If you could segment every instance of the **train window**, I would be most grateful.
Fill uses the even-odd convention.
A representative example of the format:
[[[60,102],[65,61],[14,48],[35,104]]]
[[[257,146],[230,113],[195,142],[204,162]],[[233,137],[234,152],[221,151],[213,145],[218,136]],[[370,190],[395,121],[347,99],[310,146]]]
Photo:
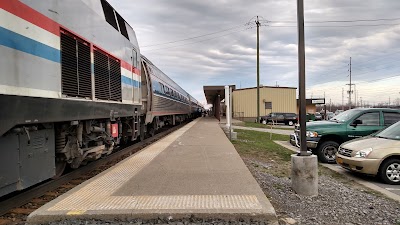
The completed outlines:
[[[129,40],[129,39],[125,23],[124,19],[116,12],[117,19],[120,30],[120,33]]]
[[[133,66],[137,68],[138,64],[137,61],[138,63],[137,57],[137,53],[135,49],[132,49],[132,58]]]
[[[118,27],[116,19],[114,14],[114,10],[109,3],[108,4],[105,0],[101,0],[101,2],[105,16],[107,22],[111,25],[117,30],[118,30]]]

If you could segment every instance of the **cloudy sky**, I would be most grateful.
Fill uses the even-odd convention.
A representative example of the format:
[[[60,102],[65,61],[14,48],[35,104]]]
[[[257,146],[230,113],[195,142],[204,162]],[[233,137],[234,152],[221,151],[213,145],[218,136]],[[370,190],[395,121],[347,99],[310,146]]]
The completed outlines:
[[[234,84],[239,88],[252,87],[256,86],[256,37],[255,16],[259,16],[261,24],[260,31],[260,83],[264,85],[298,87],[296,0],[255,0],[251,1],[239,0],[157,0],[136,1],[128,0],[107,0],[118,11],[135,30],[142,53],[147,57],[176,82],[200,101],[205,103],[203,85],[217,85]],[[348,102],[349,60],[352,56],[352,80],[356,85],[357,101],[370,104],[388,103],[390,98],[392,104],[400,99],[400,14],[400,0],[305,0],[306,70],[307,97],[323,97],[325,92],[327,102],[342,104],[342,89],[344,89],[344,102]],[[353,103],[356,96],[352,94]]]

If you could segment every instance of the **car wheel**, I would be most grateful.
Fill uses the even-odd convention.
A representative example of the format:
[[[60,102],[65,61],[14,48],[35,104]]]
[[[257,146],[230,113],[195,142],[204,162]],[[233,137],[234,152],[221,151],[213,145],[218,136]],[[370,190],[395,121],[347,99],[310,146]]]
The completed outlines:
[[[333,141],[326,141],[319,145],[317,153],[319,161],[325,163],[335,163],[336,161],[335,157],[337,150],[338,152],[339,145],[337,142]]]
[[[400,159],[389,159],[382,164],[380,171],[380,177],[385,183],[390,184],[400,184]]]
[[[266,120],[262,120],[262,124],[267,124],[267,121]]]
[[[294,122],[293,124],[293,121],[289,121],[288,124],[289,126],[293,126]]]

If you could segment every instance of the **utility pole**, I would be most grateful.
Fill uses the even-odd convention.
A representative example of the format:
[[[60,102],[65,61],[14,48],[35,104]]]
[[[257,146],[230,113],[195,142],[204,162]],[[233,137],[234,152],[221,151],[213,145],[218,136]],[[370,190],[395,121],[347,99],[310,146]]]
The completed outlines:
[[[342,109],[344,112],[344,88],[342,88]]]
[[[324,112],[324,120],[327,120],[327,112],[326,114],[327,110],[326,105],[326,101],[325,90],[324,92],[324,110],[323,108]]]
[[[349,92],[348,90],[349,98],[349,109],[351,109],[351,96],[352,92],[351,87],[352,86],[351,79],[351,58],[350,56],[349,70],[350,82],[351,83],[346,85],[349,85]]]
[[[299,80],[299,113],[300,135],[300,149],[299,156],[310,156],[310,154],[307,150],[306,133],[306,102],[305,67],[305,51],[304,28],[304,7],[303,0],[297,0],[297,13],[298,35],[298,58]]]
[[[260,84],[259,71],[259,31],[260,23],[257,15],[257,21],[255,21],[255,22],[257,26],[257,117],[256,121],[257,123],[259,122],[260,114],[260,92],[259,88]]]
[[[332,112],[332,108],[331,97],[330,99],[330,110],[328,111]]]
[[[363,106],[362,97],[360,97],[360,104],[362,108]]]
[[[355,100],[356,98],[356,106],[359,106],[358,102],[359,103],[358,99],[359,97],[359,91],[357,90],[355,94],[356,96]]]

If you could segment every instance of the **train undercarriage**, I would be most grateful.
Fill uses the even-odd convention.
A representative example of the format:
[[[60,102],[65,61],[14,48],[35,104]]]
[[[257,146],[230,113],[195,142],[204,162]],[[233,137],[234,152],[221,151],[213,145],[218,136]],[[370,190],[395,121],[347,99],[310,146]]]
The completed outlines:
[[[110,154],[122,145],[134,141],[141,141],[147,136],[153,136],[157,130],[166,126],[179,124],[190,118],[190,115],[168,115],[154,117],[151,123],[145,124],[145,116],[138,116],[110,119],[98,119],[78,121],[73,121],[16,126],[4,135],[0,137],[0,146],[3,146],[2,154],[9,157],[1,157],[0,162],[0,197],[16,190],[21,190],[51,178],[57,178],[62,175],[66,168],[75,169],[90,162]]]

